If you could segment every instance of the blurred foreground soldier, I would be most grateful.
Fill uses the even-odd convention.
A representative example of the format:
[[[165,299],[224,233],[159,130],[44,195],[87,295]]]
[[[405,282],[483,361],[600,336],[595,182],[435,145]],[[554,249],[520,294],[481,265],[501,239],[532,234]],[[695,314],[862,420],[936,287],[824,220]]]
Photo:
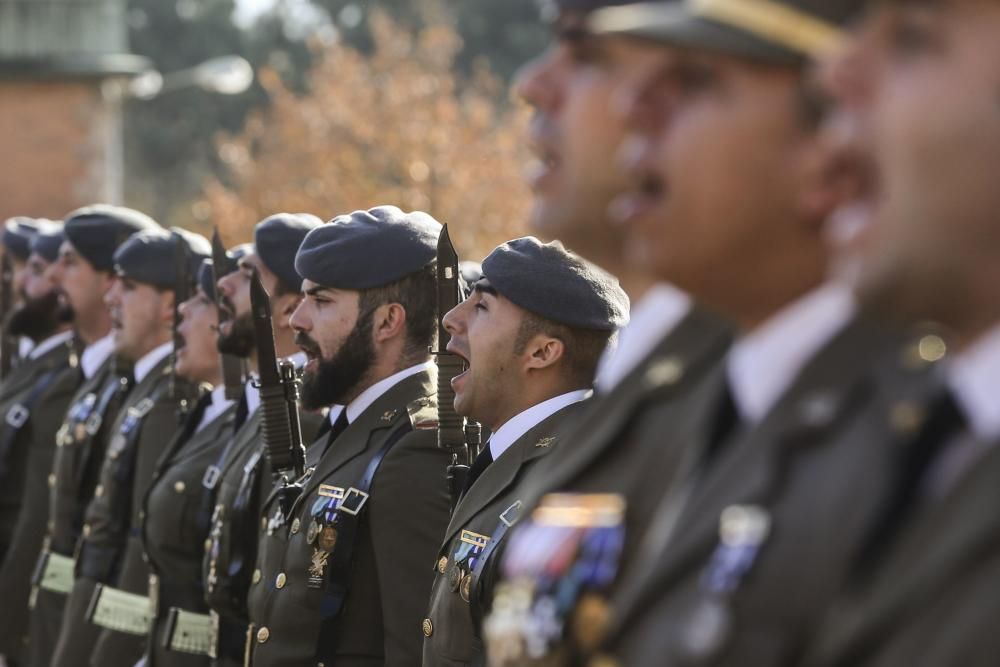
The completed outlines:
[[[79,358],[79,369],[83,378],[57,433],[55,458],[49,479],[49,513],[46,525],[47,532],[34,574],[30,623],[30,664],[37,667],[48,667],[54,663],[52,656],[62,625],[63,612],[74,578],[74,558],[83,527],[84,511],[94,492],[110,430],[130,386],[124,375],[131,367],[112,358],[114,346],[111,315],[104,298],[115,283],[113,256],[117,248],[133,234],[140,231],[161,229],[151,218],[131,209],[100,205],[77,210],[67,216],[64,226],[65,240],[61,247],[55,276],[60,286],[60,305],[72,318],[75,332],[85,346]]]
[[[823,229],[847,182],[818,133],[822,106],[805,75],[809,55],[836,45],[840,24],[854,13],[852,3],[788,2],[753,5],[735,18],[711,3],[666,3],[606,9],[591,17],[596,29],[634,34],[649,53],[635,55],[636,77],[624,83],[619,103],[633,131],[627,161],[635,186],[614,208],[630,229],[628,251],[635,260],[736,321],[742,333],[721,366],[675,403],[672,418],[639,439],[631,450],[633,460],[645,463],[623,495],[595,500],[592,475],[573,481],[574,496],[547,497],[511,543],[505,567],[518,593],[496,607],[497,658],[558,656],[572,664],[593,659],[633,664],[764,666],[794,664],[798,651],[844,578],[848,559],[861,541],[881,494],[880,483],[889,463],[888,447],[873,446],[911,435],[890,423],[893,396],[911,385],[879,377],[879,364],[897,365],[903,346],[859,318],[847,287],[824,279],[832,264]],[[629,523],[629,510],[659,491],[645,524]],[[787,18],[781,31],[763,30],[754,10]],[[667,467],[652,458],[656,449],[675,452]],[[545,556],[531,546],[550,540],[556,545]],[[625,511],[624,528],[615,528],[614,515]]]
[[[543,4],[545,17],[551,24],[553,42],[548,51],[524,67],[518,77],[516,91],[534,109],[529,141],[537,158],[528,175],[534,197],[530,223],[540,236],[559,239],[573,250],[617,277],[632,301],[630,324],[623,328],[600,362],[597,380],[597,394],[609,394],[631,374],[634,380],[636,368],[667,356],[674,344],[664,338],[676,329],[720,328],[724,326],[692,306],[690,297],[668,283],[661,282],[624,255],[627,232],[613,222],[608,213],[613,200],[627,187],[627,178],[609,162],[621,150],[626,129],[621,115],[615,112],[614,90],[635,73],[631,59],[639,49],[629,40],[593,33],[586,24],[588,14],[603,7],[631,4],[630,0],[551,0]],[[634,405],[642,395],[623,396],[609,399]],[[594,412],[608,410],[607,404]]]
[[[889,497],[871,531],[871,538],[855,559],[853,579],[810,648],[809,666],[895,667],[901,665],[983,667],[996,665],[1000,647],[995,621],[1000,613],[1000,414],[1000,225],[995,214],[1000,201],[995,176],[1000,165],[1000,113],[995,100],[1000,84],[1000,4],[974,0],[946,0],[931,3],[881,2],[851,44],[830,65],[827,80],[844,109],[838,123],[846,150],[874,170],[849,207],[870,227],[860,240],[859,296],[863,305],[877,315],[901,321],[932,320],[944,325],[952,341],[943,375],[945,387],[936,405],[927,406],[919,439],[897,455],[894,472],[888,479]]]
[[[214,631],[212,655],[217,665],[243,665],[247,638],[247,594],[253,579],[261,521],[261,505],[273,487],[272,474],[263,451],[259,389],[251,377],[235,413],[235,435],[205,473],[203,485],[214,504],[203,566],[203,578]],[[269,295],[276,353],[279,358],[291,357],[298,352],[289,319],[301,300],[300,288],[302,281],[294,266],[295,255],[307,233],[323,224],[317,217],[306,214],[276,214],[259,223],[254,231],[254,247],[240,258],[237,270],[219,279],[220,309],[226,320],[219,328],[218,347],[221,352],[249,360],[250,370],[256,375],[259,359],[255,343],[250,303],[250,277],[256,272]],[[318,415],[302,414],[303,436],[312,439],[319,428],[321,419]]]
[[[194,384],[213,387],[198,400],[158,464],[144,502],[145,518],[142,525],[142,539],[155,582],[156,593],[149,602],[155,606],[146,652],[146,666],[151,667],[209,666],[211,628],[201,575],[205,541],[209,533],[210,508],[203,505],[202,482],[207,468],[216,461],[232,437],[236,402],[226,399],[217,340],[218,316],[213,265],[207,259],[199,269],[197,290],[192,297],[180,305],[181,324],[178,331],[183,345],[177,352],[175,374]]]
[[[330,428],[310,448],[301,496],[288,513],[280,507],[275,493],[264,506],[266,530],[262,533],[257,572],[250,594],[249,664],[260,666],[297,664],[352,665],[419,665],[422,625],[433,575],[431,568],[448,520],[450,506],[446,478],[449,456],[436,446],[436,376],[428,354],[435,340],[437,284],[434,259],[441,226],[427,214],[384,206],[340,216],[308,234],[295,260],[306,296],[292,317],[297,343],[308,356],[302,392],[304,406],[310,410],[330,405]]]
[[[209,247],[207,240],[190,232],[157,230],[135,234],[117,250],[113,257],[117,278],[105,298],[110,309],[116,356],[133,362],[131,388],[113,424],[92,500],[87,505],[75,569],[76,579],[67,604],[53,665],[133,665],[141,656],[149,621],[148,568],[142,559],[139,535],[141,501],[150,482],[153,468],[176,429],[179,400],[170,394],[174,290],[177,283],[176,246],[181,243],[189,257],[208,255]]]
[[[28,629],[27,612],[31,578],[45,532],[45,524],[48,518],[48,479],[55,449],[55,435],[73,395],[80,383],[78,343],[70,329],[71,315],[60,305],[56,262],[64,238],[60,226],[53,226],[35,237],[25,271],[22,305],[8,319],[8,330],[17,335],[30,335],[35,345],[23,362],[0,388],[0,414],[7,415],[0,427],[0,467],[4,502],[3,535],[4,555],[0,569],[0,598],[6,602],[0,609],[0,654],[6,657],[8,665],[24,663]]]
[[[5,322],[7,318],[22,303],[23,283],[32,241],[45,221],[24,217],[16,217],[6,221],[0,236],[0,262],[3,266],[0,270],[0,322]],[[10,334],[4,329],[0,349],[0,380],[4,379],[20,358],[27,355],[33,343],[30,338]]]
[[[494,563],[508,528],[517,521],[522,505],[516,486],[535,462],[561,445],[557,425],[580,414],[581,401],[589,397],[598,361],[614,331],[627,320],[628,299],[612,277],[564,250],[559,243],[545,245],[530,236],[501,245],[483,262],[483,275],[469,298],[444,316],[443,323],[451,337],[447,348],[467,361],[468,369],[453,381],[457,413],[483,423],[493,434],[472,468],[467,490],[452,516],[439,553],[428,618],[424,622],[424,665],[482,664],[484,658],[479,625],[491,599]]]

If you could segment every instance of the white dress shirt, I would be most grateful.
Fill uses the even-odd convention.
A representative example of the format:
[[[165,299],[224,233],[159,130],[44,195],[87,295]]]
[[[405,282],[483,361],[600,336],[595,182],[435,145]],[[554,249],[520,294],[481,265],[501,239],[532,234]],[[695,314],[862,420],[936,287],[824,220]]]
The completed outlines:
[[[30,338],[23,336],[18,339],[18,357],[21,359],[27,358],[30,353],[35,346],[34,342]]]
[[[533,406],[521,412],[500,426],[492,435],[489,440],[490,451],[494,462],[521,437],[544,420],[566,407],[584,400],[592,395],[591,390],[578,390],[554,397]]]
[[[136,385],[140,383],[156,365],[172,352],[173,346],[172,341],[162,344],[146,354],[135,363],[133,372]]]
[[[613,344],[609,344],[598,364],[596,387],[597,392],[602,394],[609,393],[651,353],[654,348],[690,311],[692,302],[687,294],[667,283],[659,283],[652,286],[634,306],[631,310],[629,323],[620,330]]]
[[[432,370],[434,366],[433,362],[430,361],[402,370],[370,386],[346,406],[348,423],[353,423],[369,407],[377,400],[400,382],[405,379],[423,372]]]
[[[86,378],[91,378],[110,355],[114,348],[114,335],[110,333],[86,347],[81,354],[80,359],[80,366]]]
[[[205,408],[200,421],[194,432],[198,432],[211,423],[230,407],[235,402],[225,397],[225,385],[220,385],[212,389],[211,396],[211,403]]]
[[[734,402],[742,419],[752,425],[761,422],[788,389],[806,364],[853,318],[856,308],[853,296],[847,288],[839,284],[828,283],[792,303],[734,343],[727,359],[727,374]]]
[[[46,353],[60,345],[65,343],[73,337],[73,331],[70,330],[53,335],[33,347],[28,355],[27,359],[36,359],[42,356]]]

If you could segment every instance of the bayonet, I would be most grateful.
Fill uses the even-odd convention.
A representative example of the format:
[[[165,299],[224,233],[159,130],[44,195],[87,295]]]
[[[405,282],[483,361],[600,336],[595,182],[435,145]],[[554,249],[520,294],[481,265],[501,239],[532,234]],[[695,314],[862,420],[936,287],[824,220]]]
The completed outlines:
[[[258,357],[259,383],[263,430],[265,449],[276,479],[288,491],[282,491],[281,507],[286,517],[297,494],[295,489],[301,490],[292,483],[304,473],[305,450],[302,440],[298,411],[299,395],[299,381],[293,364],[286,360],[278,361],[276,354],[269,296],[261,283],[258,272],[254,271],[251,277],[250,291],[251,307]]]
[[[448,478],[453,507],[457,502],[465,488],[470,465],[478,451],[480,426],[472,422],[467,423],[454,409],[455,394],[451,382],[454,377],[465,371],[464,359],[446,350],[451,337],[443,323],[443,316],[462,301],[458,256],[451,241],[447,225],[444,225],[440,234],[437,247],[437,260],[438,312],[439,324],[437,349],[435,353],[438,370],[438,446],[452,455],[452,462],[448,469]]]
[[[192,286],[191,259],[187,244],[179,233],[173,233],[175,273],[173,323],[173,359],[170,392],[172,398],[179,401],[178,406],[179,417],[183,417],[187,413],[189,396],[187,392],[188,386],[177,376],[177,360],[180,349],[185,345],[184,340],[179,331],[181,320],[180,305],[190,298]]]

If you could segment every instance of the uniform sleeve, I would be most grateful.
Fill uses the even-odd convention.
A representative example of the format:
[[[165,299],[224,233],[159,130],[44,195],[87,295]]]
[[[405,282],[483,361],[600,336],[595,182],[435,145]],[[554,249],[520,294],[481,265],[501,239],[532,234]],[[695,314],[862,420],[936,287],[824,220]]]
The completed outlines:
[[[385,665],[421,664],[423,638],[420,624],[426,615],[434,575],[432,567],[449,521],[450,507],[446,475],[449,456],[436,447],[435,431],[416,431],[403,438],[386,458],[377,474],[373,487],[369,519],[383,616]]]

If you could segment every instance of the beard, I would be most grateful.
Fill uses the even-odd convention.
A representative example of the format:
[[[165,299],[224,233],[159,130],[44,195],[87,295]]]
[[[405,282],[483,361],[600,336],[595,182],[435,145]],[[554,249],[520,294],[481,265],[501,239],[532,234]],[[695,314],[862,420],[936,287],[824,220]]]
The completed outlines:
[[[319,347],[308,335],[301,332],[297,332],[295,342],[317,360],[315,370],[304,374],[301,391],[302,405],[307,410],[317,410],[323,407],[335,404],[346,404],[348,398],[369,370],[374,365],[375,357],[374,345],[372,340],[373,312],[368,312],[362,316],[334,356],[328,360],[320,356]]]
[[[224,336],[220,335],[217,341],[217,348],[220,353],[246,359],[250,357],[256,344],[253,320],[250,312],[236,316],[232,321],[232,326],[228,335]]]
[[[4,325],[7,334],[16,337],[26,337],[36,342],[40,342],[55,333],[59,326],[73,320],[66,318],[65,308],[60,306],[58,292],[52,291],[42,297],[34,299],[23,297],[23,304],[9,315]]]

